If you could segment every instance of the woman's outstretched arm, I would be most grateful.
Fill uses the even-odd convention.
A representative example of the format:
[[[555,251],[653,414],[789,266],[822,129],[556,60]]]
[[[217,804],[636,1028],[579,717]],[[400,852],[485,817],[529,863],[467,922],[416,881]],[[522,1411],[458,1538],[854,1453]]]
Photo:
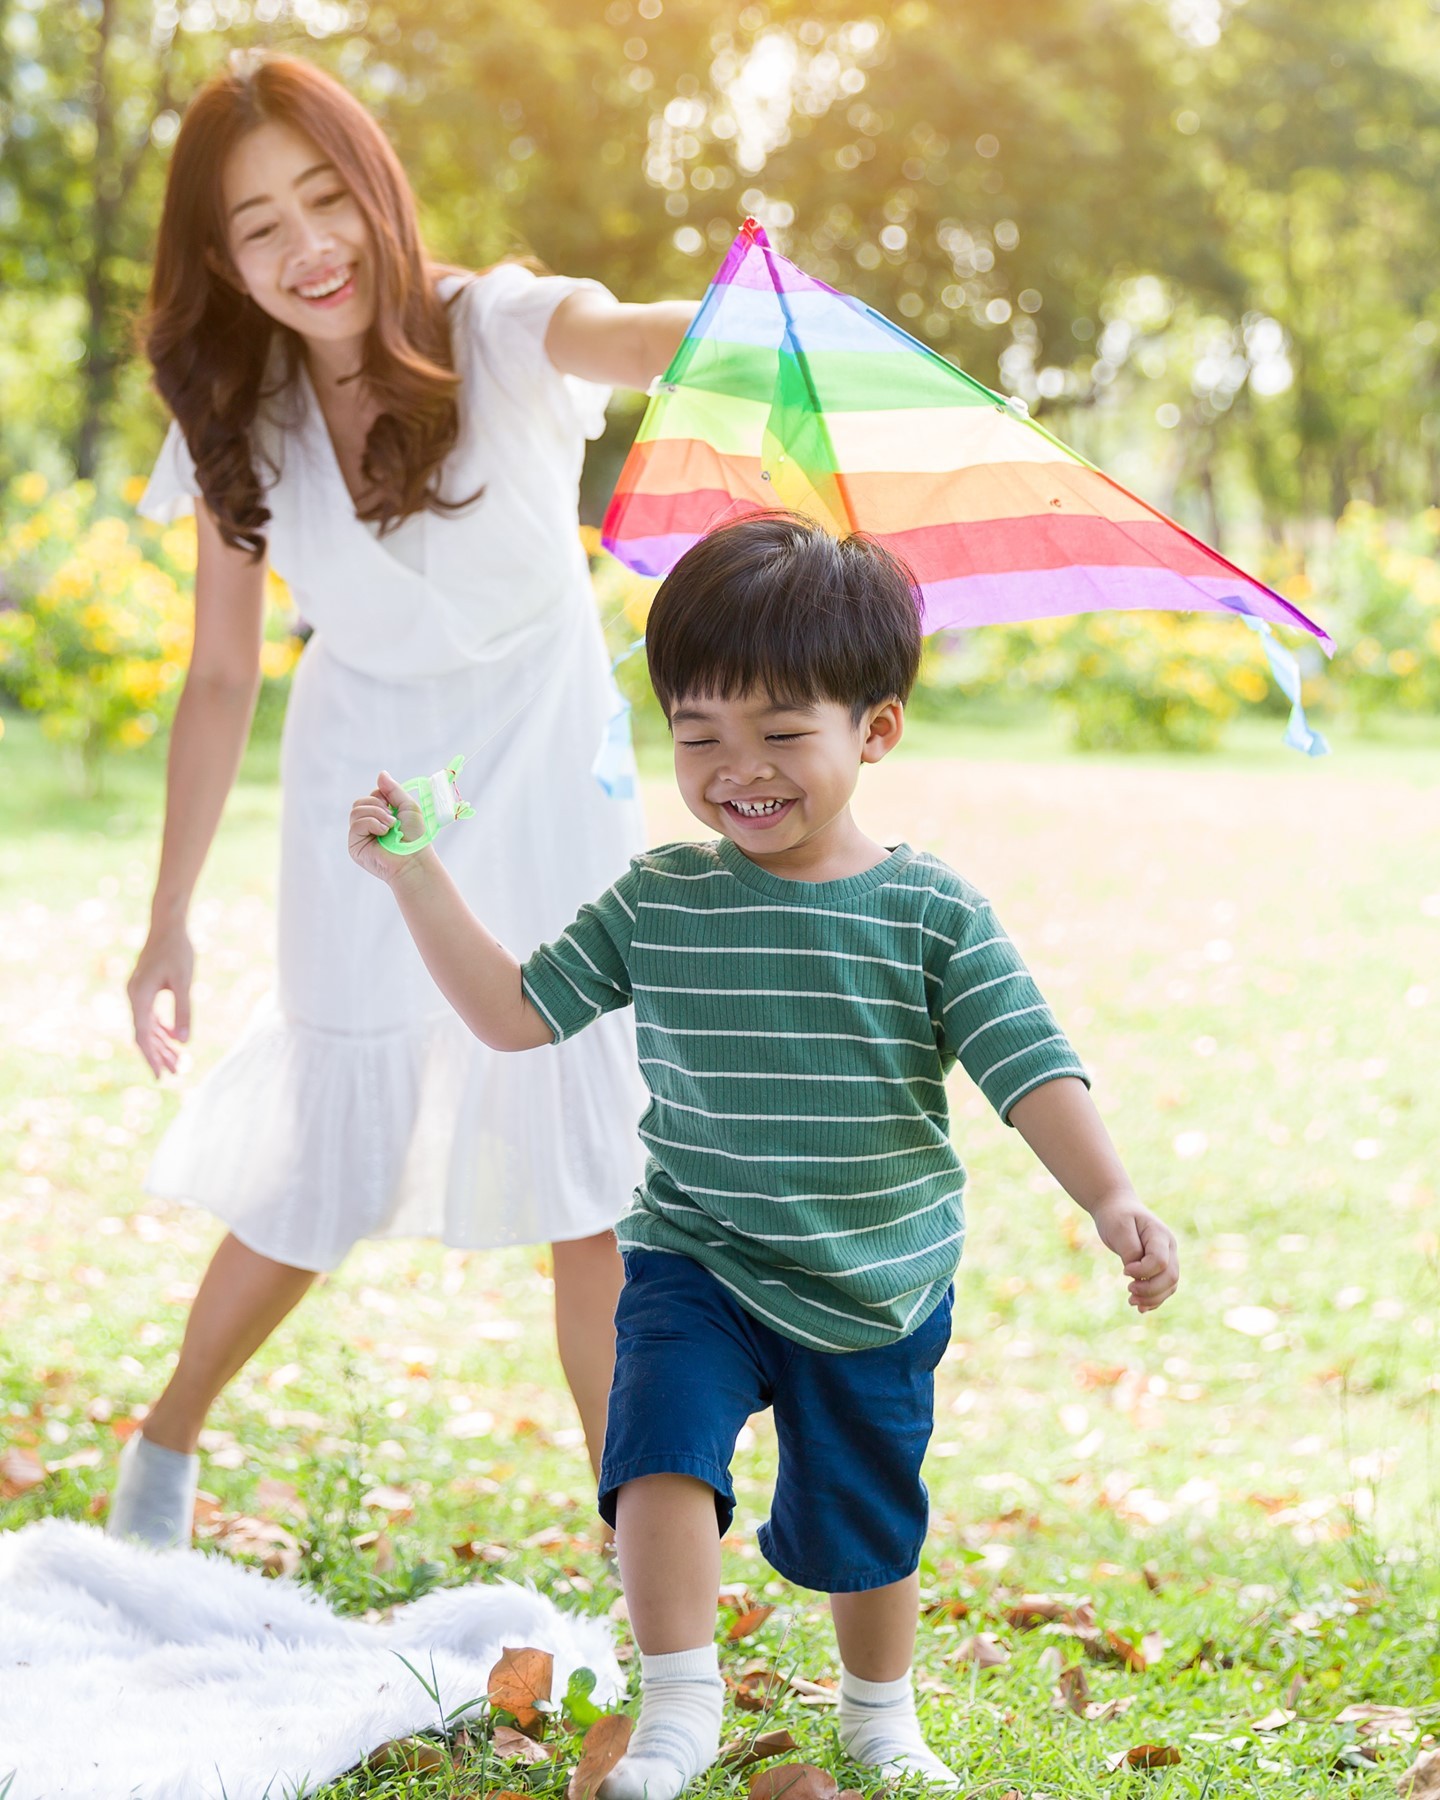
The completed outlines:
[[[700,304],[694,301],[671,301],[646,304],[625,304],[584,288],[562,300],[552,316],[545,339],[545,351],[558,370],[599,383],[644,389],[667,368]]]
[[[177,1068],[180,1045],[189,1038],[193,953],[186,926],[190,902],[246,744],[259,687],[263,628],[265,564],[224,543],[203,502],[197,502],[197,556],[194,642],[187,677],[171,730],[163,839],[148,936],[127,986],[137,1046],[156,1076]],[[173,996],[174,1022],[168,1026],[157,1013],[156,998],[166,990]]]

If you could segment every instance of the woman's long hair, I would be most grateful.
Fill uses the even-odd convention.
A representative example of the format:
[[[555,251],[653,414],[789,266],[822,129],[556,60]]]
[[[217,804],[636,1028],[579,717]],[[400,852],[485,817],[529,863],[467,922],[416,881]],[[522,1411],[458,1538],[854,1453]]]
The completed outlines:
[[[300,59],[240,53],[199,91],[185,113],[170,166],[144,328],[144,341],[159,392],[172,410],[195,461],[200,488],[225,542],[261,556],[270,513],[264,504],[253,428],[266,388],[272,340],[279,334],[286,354],[282,385],[293,383],[300,361],[302,342],[232,284],[221,180],[230,149],[247,133],[267,121],[283,123],[311,138],[344,181],[369,226],[375,269],[375,318],[366,336],[360,375],[380,410],[368,435],[362,467],[369,493],[357,516],[388,529],[422,508],[451,511],[474,500],[446,501],[438,493],[439,469],[459,435],[458,390],[445,303],[438,298],[418,227],[414,197],[397,158],[373,117],[337,81]]]

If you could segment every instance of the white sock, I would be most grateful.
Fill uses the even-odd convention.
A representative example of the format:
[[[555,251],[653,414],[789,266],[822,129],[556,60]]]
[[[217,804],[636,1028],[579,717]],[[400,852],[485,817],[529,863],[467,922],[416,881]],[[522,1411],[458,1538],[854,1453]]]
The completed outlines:
[[[199,1466],[199,1457],[177,1452],[150,1442],[139,1430],[130,1437],[121,1453],[117,1483],[111,1499],[106,1525],[107,1534],[135,1540],[158,1549],[190,1544]]]
[[[917,1719],[911,1673],[891,1682],[868,1682],[842,1669],[838,1726],[842,1748],[855,1762],[874,1768],[887,1777],[919,1775],[936,1785],[959,1787],[959,1779],[925,1744]]]
[[[718,1753],[724,1686],[718,1667],[718,1653],[714,1643],[694,1650],[642,1657],[641,1714],[626,1753],[599,1787],[599,1800],[675,1800],[687,1783],[712,1763]]]

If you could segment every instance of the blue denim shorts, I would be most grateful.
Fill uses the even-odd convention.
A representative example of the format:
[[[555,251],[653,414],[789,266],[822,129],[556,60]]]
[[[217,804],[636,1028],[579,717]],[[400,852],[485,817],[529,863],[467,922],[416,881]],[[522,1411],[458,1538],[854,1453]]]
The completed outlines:
[[[752,1413],[772,1407],[779,1447],[778,1475],[769,1518],[759,1531],[760,1548],[777,1572],[799,1585],[828,1593],[864,1591],[899,1581],[917,1569],[928,1522],[928,1496],[919,1471],[933,1427],[934,1372],[950,1336],[953,1290],[910,1337],[883,1347],[836,1354],[810,1350],[761,1323],[701,1265],[680,1254],[629,1250],[624,1257],[626,1279],[616,1313],[617,1353],[600,1479],[600,1513],[613,1526],[619,1490],[628,1482],[659,1472],[693,1476],[714,1488],[719,1533],[728,1531],[735,1510],[730,1465],[738,1433]]]

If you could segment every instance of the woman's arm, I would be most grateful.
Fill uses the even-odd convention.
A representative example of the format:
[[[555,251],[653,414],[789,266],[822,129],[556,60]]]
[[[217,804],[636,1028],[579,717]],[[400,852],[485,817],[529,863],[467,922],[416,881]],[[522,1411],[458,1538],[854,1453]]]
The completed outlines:
[[[581,289],[560,302],[551,318],[545,338],[545,351],[557,370],[603,384],[644,389],[667,368],[700,304],[694,300],[625,305],[592,290]]]
[[[187,677],[172,726],[167,771],[166,810],[159,871],[152,901],[150,931],[128,985],[137,1046],[156,1076],[178,1067],[178,1046],[189,1038],[193,953],[185,926],[190,900],[244,752],[259,686],[266,567],[224,542],[203,502],[197,502],[197,557],[194,642]],[[157,1015],[155,1001],[163,990],[173,994],[174,1020],[168,1027]]]

